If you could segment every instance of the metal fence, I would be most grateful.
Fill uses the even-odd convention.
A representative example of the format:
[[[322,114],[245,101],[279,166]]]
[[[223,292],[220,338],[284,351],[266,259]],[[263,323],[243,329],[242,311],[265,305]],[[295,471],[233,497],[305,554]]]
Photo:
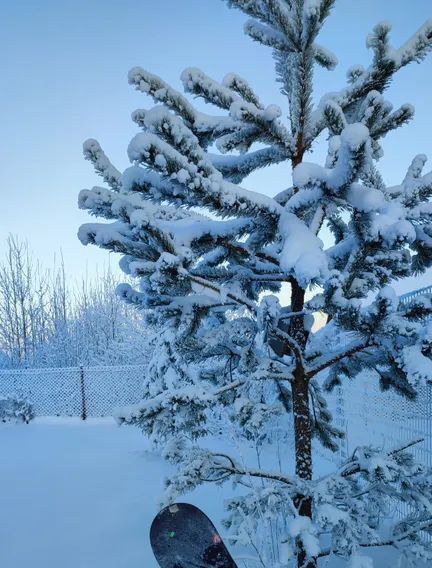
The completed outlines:
[[[402,295],[398,297],[402,302],[403,303],[407,303],[409,302],[416,297],[427,295],[432,295],[432,285],[419,289],[418,289]]]
[[[329,406],[334,416],[335,424],[345,432],[345,438],[336,454],[316,448],[328,460],[339,463],[352,453],[357,446],[370,444],[386,449],[417,438],[424,438],[424,442],[412,448],[420,462],[432,465],[432,384],[418,388],[418,398],[414,403],[390,391],[380,392],[376,378],[366,373],[355,379],[344,382],[343,387],[337,387],[328,398]],[[0,371],[0,396],[15,394],[28,399],[33,405],[37,416],[65,416],[94,417],[110,416],[115,408],[136,403],[142,398],[146,366],[142,365],[122,366],[25,369]]]
[[[111,415],[116,407],[137,403],[142,398],[142,387],[146,371],[146,365],[131,365],[129,366],[54,368],[8,370],[0,371],[0,396],[15,394],[30,400],[37,416],[79,416],[85,419],[88,415],[98,417]]]
[[[384,449],[389,449],[420,438],[425,439],[411,449],[418,461],[432,467],[432,385],[428,384],[417,388],[418,395],[416,401],[411,401],[390,390],[385,392],[380,390],[376,376],[367,372],[352,380],[347,379],[326,398],[337,426],[345,433],[345,439],[340,442],[339,451],[335,454],[318,448],[323,457],[338,464],[346,459],[359,446],[370,445]],[[400,296],[399,298],[404,304],[419,296],[432,295],[432,285]],[[340,334],[335,339],[334,347],[340,347],[349,340]]]
[[[346,459],[358,446],[371,445],[378,448],[389,449],[420,438],[425,440],[411,448],[414,454],[421,463],[432,466],[432,385],[426,385],[418,388],[418,397],[416,401],[409,400],[391,391],[381,392],[376,378],[366,372],[352,381],[347,381],[343,387],[337,387],[329,399],[329,405],[335,420],[335,424],[345,432],[345,439],[341,441],[339,452],[332,455],[326,452],[324,457],[338,463]]]

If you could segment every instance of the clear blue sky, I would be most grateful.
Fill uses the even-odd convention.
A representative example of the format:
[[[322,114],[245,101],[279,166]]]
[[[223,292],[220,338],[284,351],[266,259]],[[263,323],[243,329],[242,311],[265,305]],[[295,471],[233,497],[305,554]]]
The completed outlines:
[[[36,255],[48,266],[56,250],[62,248],[69,273],[78,275],[108,261],[108,252],[81,246],[76,236],[78,226],[89,218],[76,206],[78,190],[102,183],[82,156],[82,142],[89,137],[97,138],[118,169],[127,167],[126,147],[136,130],[129,114],[136,108],[150,106],[150,101],[127,85],[127,72],[132,66],[141,65],[180,88],[179,75],[186,66],[198,66],[217,79],[233,70],[249,79],[266,102],[287,107],[275,83],[270,51],[254,43],[242,33],[244,18],[238,11],[229,10],[221,0],[15,0],[0,0],[0,50],[2,57],[0,159],[1,192],[0,255],[7,235],[12,232],[29,241]],[[317,98],[326,91],[339,89],[344,83],[346,69],[355,63],[368,64],[369,54],[365,46],[365,36],[376,22],[386,19],[393,24],[393,42],[397,47],[432,14],[432,0],[339,0],[319,42],[333,50],[340,60],[335,72],[319,71],[316,77]],[[432,169],[431,115],[432,55],[427,61],[401,71],[387,96],[397,105],[408,101],[416,106],[416,121],[386,138],[382,169],[388,183],[399,183],[412,156],[420,152],[430,155]],[[275,168],[254,175],[243,183],[245,187],[273,194],[291,184],[287,168]],[[316,158],[323,154],[317,148]]]

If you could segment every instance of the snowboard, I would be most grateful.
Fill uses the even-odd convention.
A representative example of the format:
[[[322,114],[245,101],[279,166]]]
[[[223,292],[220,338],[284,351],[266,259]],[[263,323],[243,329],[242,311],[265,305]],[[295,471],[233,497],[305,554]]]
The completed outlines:
[[[210,519],[199,509],[191,504],[183,503],[177,503],[162,509],[155,518],[150,528],[150,541],[153,552],[161,568],[238,568]]]

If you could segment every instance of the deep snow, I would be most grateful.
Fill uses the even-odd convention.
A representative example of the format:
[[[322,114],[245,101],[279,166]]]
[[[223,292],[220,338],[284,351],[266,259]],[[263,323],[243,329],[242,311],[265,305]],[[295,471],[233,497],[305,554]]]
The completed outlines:
[[[163,477],[169,474],[169,467],[147,450],[148,445],[138,429],[127,427],[119,428],[112,419],[90,419],[85,423],[73,418],[40,418],[28,425],[0,424],[0,567],[6,568],[157,568],[149,547],[148,532],[152,519],[157,512]],[[215,488],[204,492],[214,499],[211,508],[221,518],[222,508],[217,495],[220,490]],[[188,500],[206,508],[208,502],[201,490]]]
[[[148,444],[138,429],[127,427],[119,428],[112,419],[91,419],[84,423],[74,418],[39,418],[29,425],[0,424],[0,568],[158,568],[149,549],[148,532],[152,519],[157,512],[163,477],[169,475],[169,467],[148,450]],[[212,518],[219,529],[223,511],[224,491],[219,488],[206,486],[184,499],[203,508]],[[395,566],[388,550],[383,550],[375,564],[380,568]],[[333,560],[320,563],[320,568],[338,568],[344,565]],[[227,495],[232,491],[227,487]]]

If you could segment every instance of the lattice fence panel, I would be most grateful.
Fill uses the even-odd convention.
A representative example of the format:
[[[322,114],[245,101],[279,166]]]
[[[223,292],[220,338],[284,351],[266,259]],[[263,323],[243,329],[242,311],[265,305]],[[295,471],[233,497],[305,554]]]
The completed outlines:
[[[87,416],[110,416],[115,408],[138,402],[142,396],[142,387],[146,366],[142,365],[132,366],[94,367],[76,367],[72,368],[8,370],[0,372],[0,396],[15,394],[27,398],[33,405],[37,416],[82,416],[84,406]]]
[[[81,400],[79,388],[79,373],[77,368],[60,368],[58,369],[32,369],[5,371],[0,372],[0,395],[6,395],[15,394],[26,398],[33,404],[36,415],[51,416],[79,416],[81,412]]]
[[[146,366],[124,366],[122,367],[98,367],[84,368],[84,375],[85,393],[87,412],[89,416],[101,416],[112,415],[114,408],[125,406],[138,402],[142,398],[144,377],[146,370]]]
[[[329,406],[334,416],[336,425],[346,433],[346,439],[342,440],[339,454],[326,454],[327,458],[335,462],[339,462],[351,454],[357,446],[370,445],[380,448],[389,449],[420,438],[425,440],[412,448],[417,460],[432,467],[432,385],[426,385],[418,389],[418,397],[416,401],[411,401],[404,398],[391,391],[383,392],[379,389],[377,378],[365,373],[353,381],[347,380],[342,387],[338,387],[328,398]]]

